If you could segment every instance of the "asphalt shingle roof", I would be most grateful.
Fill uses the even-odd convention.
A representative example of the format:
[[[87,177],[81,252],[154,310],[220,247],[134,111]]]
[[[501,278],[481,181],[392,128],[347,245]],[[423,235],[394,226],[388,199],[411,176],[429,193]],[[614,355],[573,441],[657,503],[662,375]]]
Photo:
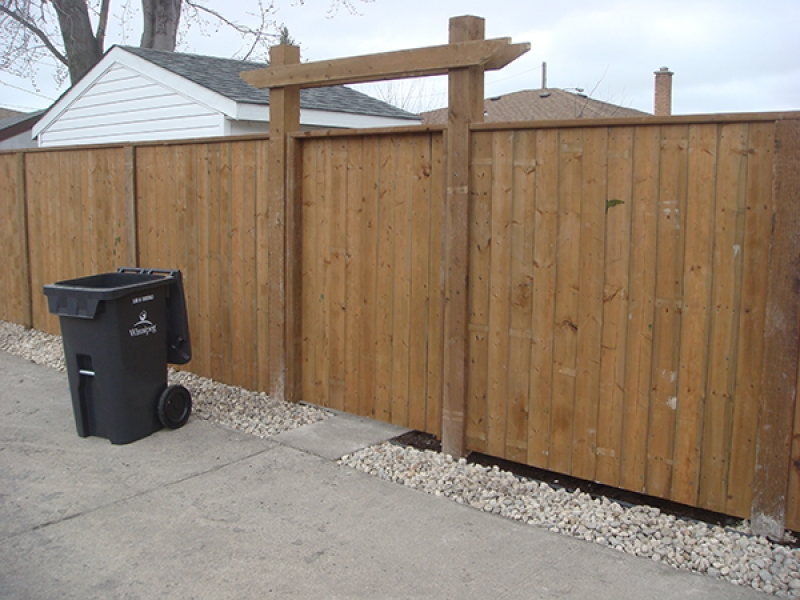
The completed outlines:
[[[13,116],[10,116],[0,119],[0,132],[3,132],[27,121],[31,121],[30,126],[32,126],[38,118],[46,112],[45,110],[39,110],[28,113],[19,113]]]
[[[255,88],[241,78],[239,72],[267,67],[267,64],[208,56],[120,46],[124,50],[219,94],[238,102],[252,104],[269,105],[269,90]],[[333,86],[321,88],[302,89],[300,93],[300,104],[302,108],[413,120],[419,120],[418,116],[345,86]]]
[[[554,88],[533,90],[524,90],[485,100],[484,122],[512,122],[516,121],[584,119],[637,116],[648,116],[645,112],[608,103],[593,99],[586,96]],[[424,124],[443,124],[447,122],[447,108],[421,113]]]

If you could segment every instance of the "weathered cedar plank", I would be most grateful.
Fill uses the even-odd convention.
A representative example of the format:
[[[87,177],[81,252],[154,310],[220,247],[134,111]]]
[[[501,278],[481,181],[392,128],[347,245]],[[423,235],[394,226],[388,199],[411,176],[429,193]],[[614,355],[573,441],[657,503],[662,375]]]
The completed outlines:
[[[408,420],[409,374],[409,349],[411,314],[410,296],[411,292],[411,216],[412,208],[410,180],[413,154],[412,143],[397,137],[397,162],[395,171],[394,208],[394,229],[393,233],[394,261],[392,352],[392,366],[391,423],[406,427]]]
[[[762,387],[761,374],[764,345],[764,334],[768,278],[768,269],[773,212],[770,200],[772,192],[774,123],[754,123],[749,126],[747,185],[745,204],[744,238],[742,248],[742,273],[741,300],[734,408],[732,427],[731,454],[725,513],[749,519],[752,498],[759,399]],[[788,503],[790,513],[796,511],[797,500]],[[793,529],[800,527],[800,520],[796,520]]]
[[[645,490],[645,476],[647,459],[648,419],[650,407],[655,283],[656,273],[656,237],[658,210],[658,182],[661,133],[659,126],[640,126],[635,129],[634,144],[633,185],[629,317],[628,339],[627,344],[626,391],[623,408],[622,454],[620,471],[621,475],[620,482],[623,488],[641,492]]]
[[[505,458],[508,396],[508,372],[509,350],[511,253],[510,229],[512,217],[512,204],[513,134],[508,131],[492,135],[492,169],[490,223],[491,253],[489,268],[489,323],[487,368],[488,372],[487,407],[486,411],[487,421],[486,433],[488,454]]]
[[[364,255],[362,249],[362,217],[365,201],[363,189],[363,157],[362,138],[354,138],[348,142],[346,181],[347,194],[342,200],[346,207],[346,233],[345,248],[346,252],[345,273],[345,343],[344,366],[345,381],[343,410],[352,414],[359,414],[359,381],[361,377],[361,359],[364,353],[361,348],[361,322],[363,318],[361,300],[361,283]]]
[[[391,422],[392,368],[392,346],[393,316],[392,309],[394,277],[394,179],[396,175],[396,140],[392,136],[381,139],[379,170],[378,211],[377,229],[378,235],[377,259],[376,342],[375,352],[376,358],[376,393],[374,418],[386,422]]]
[[[580,258],[584,240],[581,231],[581,211],[582,175],[584,159],[583,130],[561,130],[560,135],[559,162],[558,231],[556,255],[555,322],[553,354],[553,397],[551,415],[551,426],[550,469],[566,473],[571,472],[572,447],[575,412],[575,397],[577,342],[580,278]]]
[[[444,181],[445,173],[443,164],[446,159],[444,155],[444,137],[440,134],[431,134],[431,182],[428,200],[430,215],[429,295],[428,342],[426,416],[425,431],[441,438],[443,353],[444,269],[443,261],[444,243],[442,232],[444,216]]]
[[[361,330],[360,345],[361,375],[359,379],[359,404],[358,415],[375,416],[376,382],[376,327],[377,275],[378,271],[377,256],[379,228],[378,222],[380,159],[380,140],[373,137],[365,137],[363,141],[363,190],[364,200],[361,218],[361,247],[363,254],[360,285],[361,303]]]
[[[318,148],[319,155],[317,159],[318,174],[316,196],[318,201],[317,212],[317,276],[320,280],[319,313],[319,326],[315,343],[316,349],[316,404],[323,406],[330,406],[331,339],[330,335],[332,290],[331,289],[330,254],[332,199],[332,144],[331,140],[322,140]]]
[[[798,257],[800,253],[800,133],[800,120],[781,120],[776,122],[773,191],[772,200],[775,212],[769,271],[761,402],[760,400],[753,501],[751,511],[751,526],[754,532],[778,538],[783,537],[790,472],[793,479],[797,477],[797,463],[793,462],[791,439],[795,414],[798,374],[800,288],[797,284]]]
[[[747,160],[747,126],[742,124],[725,124],[720,130],[714,227],[713,271],[714,275],[710,333],[708,388],[705,407],[699,502],[701,506],[717,511],[723,510],[725,505],[730,453],[734,388],[735,383],[741,278]]]
[[[509,355],[508,368],[508,402],[505,455],[511,460],[523,463],[527,461],[528,437],[528,409],[530,393],[530,369],[532,338],[532,295],[535,213],[536,137],[535,132],[515,132],[513,140],[512,206],[510,236],[511,269]]]
[[[605,209],[605,279],[603,295],[603,321],[600,372],[595,479],[603,483],[615,486],[619,485],[622,438],[622,413],[625,388],[625,375],[627,364],[627,346],[629,282],[629,269],[631,258],[631,219],[633,199],[633,142],[634,130],[630,127],[610,128],[608,139],[608,160],[607,193]]]
[[[674,500],[688,504],[696,502],[699,488],[700,454],[703,425],[703,410],[706,393],[706,377],[708,362],[708,330],[712,274],[712,241],[717,153],[717,128],[714,124],[689,127],[689,165],[686,222],[685,267],[683,277],[684,295],[679,365],[679,387],[677,399],[675,454],[675,464],[671,495]]]
[[[301,396],[303,401],[313,403],[316,399],[316,344],[319,334],[320,280],[318,276],[317,243],[318,239],[317,230],[318,221],[317,212],[319,201],[316,195],[316,178],[318,174],[316,146],[320,140],[303,140],[299,142],[302,149],[302,176],[301,185],[302,203],[301,207],[303,228],[302,233],[302,319],[301,323],[302,339],[301,345],[302,365],[302,377]]]
[[[688,126],[663,126],[659,184],[656,280],[656,307],[653,329],[654,342],[652,379],[653,391],[651,402],[647,455],[647,493],[661,497],[669,495],[673,468],[675,421],[677,403],[681,316],[680,312],[682,287],[685,215],[688,166]]]
[[[409,199],[411,211],[410,265],[411,269],[409,352],[408,426],[416,430],[424,430],[426,422],[427,366],[427,342],[429,307],[430,207],[431,160],[429,136],[425,135],[414,136],[411,172],[411,191]]]
[[[530,392],[528,414],[528,464],[548,469],[551,444],[551,417],[553,393],[553,349],[555,332],[556,256],[558,241],[559,153],[559,130],[536,131],[535,204],[532,295],[532,336],[530,375]]]
[[[330,363],[329,386],[329,406],[337,410],[344,410],[345,360],[345,314],[347,310],[346,299],[346,252],[347,236],[346,209],[348,192],[347,185],[347,139],[331,140],[331,171],[330,184],[327,190],[330,219],[329,276],[328,292],[326,296],[330,316],[329,339],[329,357]]]
[[[476,451],[486,451],[487,435],[488,341],[489,309],[489,268],[491,257],[491,202],[492,138],[490,132],[472,135],[470,202],[469,295],[469,322],[467,403],[466,428],[467,448]]]
[[[584,133],[584,155],[582,179],[581,206],[580,290],[579,295],[573,439],[572,444],[571,474],[586,479],[595,479],[595,474],[600,383],[605,251],[605,216],[607,196],[607,168],[608,130],[604,128],[591,128]]]

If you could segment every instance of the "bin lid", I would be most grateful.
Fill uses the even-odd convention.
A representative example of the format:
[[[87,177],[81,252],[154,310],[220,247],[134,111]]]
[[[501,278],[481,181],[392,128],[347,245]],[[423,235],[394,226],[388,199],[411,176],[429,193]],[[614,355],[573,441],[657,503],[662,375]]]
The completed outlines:
[[[96,316],[98,304],[102,301],[113,300],[135,292],[170,285],[174,277],[153,274],[113,272],[61,281],[43,286],[43,292],[48,298],[48,308],[51,313],[63,316],[92,319]]]

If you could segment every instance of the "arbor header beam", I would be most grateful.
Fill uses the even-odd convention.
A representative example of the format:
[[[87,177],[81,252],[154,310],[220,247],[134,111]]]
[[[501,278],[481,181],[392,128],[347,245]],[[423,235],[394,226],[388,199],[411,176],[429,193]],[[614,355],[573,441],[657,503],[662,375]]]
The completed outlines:
[[[291,65],[277,66],[241,72],[241,78],[257,88],[277,88],[291,86],[309,88],[447,74],[450,69],[482,66],[486,70],[499,70],[531,49],[529,43],[512,44],[510,38],[462,42],[415,49]]]

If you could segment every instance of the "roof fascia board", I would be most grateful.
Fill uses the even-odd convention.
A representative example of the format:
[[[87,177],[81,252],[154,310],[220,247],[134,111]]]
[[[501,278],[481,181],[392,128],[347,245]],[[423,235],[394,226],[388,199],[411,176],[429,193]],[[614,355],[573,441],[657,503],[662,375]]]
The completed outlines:
[[[116,64],[127,67],[153,82],[169,88],[190,100],[222,113],[226,116],[236,118],[236,102],[168,70],[129,52],[115,45],[91,71],[68,90],[45,114],[33,128],[33,136],[36,137],[43,132],[79,99]]]

